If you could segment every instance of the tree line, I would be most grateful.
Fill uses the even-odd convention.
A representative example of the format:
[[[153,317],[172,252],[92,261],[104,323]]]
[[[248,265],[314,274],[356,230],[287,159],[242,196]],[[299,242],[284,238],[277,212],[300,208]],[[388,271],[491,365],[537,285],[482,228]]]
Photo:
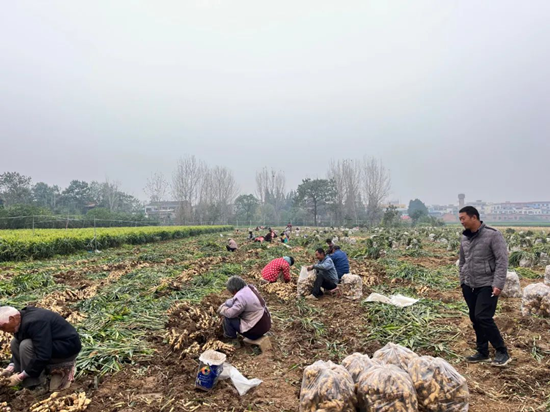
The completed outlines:
[[[100,226],[128,226],[132,224],[156,224],[157,222],[146,219],[143,213],[142,203],[137,198],[122,191],[118,182],[106,180],[105,182],[72,180],[66,188],[62,188],[42,182],[33,183],[31,177],[23,175],[17,172],[6,172],[0,175],[0,228],[22,228],[39,227],[50,228]]]
[[[33,184],[31,178],[15,172],[6,172],[0,175],[0,227],[6,227],[7,220],[2,221],[2,217],[17,216],[55,216],[76,215],[84,225],[95,223],[117,226],[117,219],[123,227],[124,221],[148,224],[218,224],[260,225],[285,225],[289,222],[300,225],[354,226],[359,225],[373,226],[383,224],[387,226],[398,226],[403,224],[399,211],[394,207],[383,207],[391,189],[391,173],[379,159],[371,158],[334,160],[329,163],[324,178],[306,178],[294,189],[288,189],[284,171],[264,168],[256,172],[254,193],[241,193],[232,171],[228,167],[210,165],[192,155],[179,158],[170,177],[159,172],[151,173],[145,184],[144,191],[148,199],[147,204],[161,206],[169,201],[178,205],[172,217],[156,213],[146,218],[144,211],[145,203],[121,190],[119,182],[107,180],[103,182],[73,180],[65,189],[42,182]],[[408,206],[414,224],[428,218],[427,209],[424,204],[419,209],[417,199]],[[30,224],[28,219],[21,223],[27,228]],[[17,226],[17,222],[12,220],[9,227]]]
[[[279,225],[291,222],[299,224],[322,225],[354,225],[358,224],[375,225],[381,223],[384,213],[382,205],[391,188],[390,172],[381,161],[373,158],[336,160],[329,163],[325,178],[303,179],[296,189],[287,190],[285,172],[273,169],[263,168],[255,173],[256,189],[254,193],[240,193],[232,171],[225,167],[211,167],[194,156],[187,156],[179,160],[173,174],[168,178],[160,173],[153,173],[148,179],[144,190],[153,205],[168,200],[178,201],[177,222],[210,223],[266,224]]]

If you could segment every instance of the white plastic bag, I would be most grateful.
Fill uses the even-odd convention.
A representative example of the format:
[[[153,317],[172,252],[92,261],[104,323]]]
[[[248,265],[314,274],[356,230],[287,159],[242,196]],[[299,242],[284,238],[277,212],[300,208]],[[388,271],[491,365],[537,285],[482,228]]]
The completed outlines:
[[[380,349],[374,353],[372,359],[381,361],[388,364],[392,364],[397,366],[406,371],[411,360],[418,358],[417,354],[411,350],[403,346],[396,344],[390,342]]]
[[[502,290],[501,295],[508,298],[518,298],[522,296],[522,290],[520,284],[519,277],[516,272],[507,272],[507,275],[504,289]]]
[[[308,273],[309,273],[306,266],[302,266],[301,269],[298,279],[298,282],[303,281],[308,278]]]
[[[299,277],[297,283],[297,292],[299,298],[301,296],[305,297],[311,294],[316,277],[315,271],[308,271],[306,266],[302,266]]]
[[[415,389],[412,380],[407,372],[394,365],[389,364],[387,365],[377,365],[368,369],[360,375],[357,384],[357,398],[359,411],[364,412],[388,412],[399,411],[414,412],[418,411],[418,403]]]
[[[225,379],[231,379],[234,386],[237,390],[240,396],[244,396],[249,390],[259,385],[264,381],[256,378],[252,379],[248,379],[243,376],[235,367],[227,362],[223,364],[223,371],[219,377],[220,380]]]
[[[357,383],[360,375],[367,370],[372,367],[381,365],[382,363],[378,361],[370,359],[368,355],[359,353],[354,353],[348,356],[342,361],[341,365],[346,368],[350,374],[354,382]]]
[[[362,295],[362,280],[360,276],[351,274],[344,274],[341,279],[340,286],[341,291],[344,298],[351,300],[357,300],[361,299]]]
[[[384,295],[376,293],[372,293],[366,298],[365,302],[376,302],[380,303],[391,304],[391,300],[387,297]]]
[[[550,265],[547,265],[545,271],[545,278],[544,282],[546,285],[550,285]]]
[[[546,285],[543,283],[537,283],[535,284],[531,284],[524,288],[521,309],[523,316],[536,315],[543,317],[550,317],[550,286]]]
[[[303,377],[300,394],[300,404],[299,408],[301,412],[319,411],[336,412],[354,412],[356,409],[357,398],[355,392],[355,385],[349,373],[343,366],[335,364],[331,362],[318,361],[304,369]]]
[[[402,308],[407,307],[413,305],[420,300],[404,296],[400,294],[394,295],[389,298],[384,295],[376,293],[371,293],[364,302],[374,302],[390,304]]]
[[[434,358],[430,356],[423,356],[410,361],[408,367],[408,371],[416,390],[419,404],[422,411],[431,412],[468,412],[470,396],[466,379],[461,375],[447,362],[441,358]]]

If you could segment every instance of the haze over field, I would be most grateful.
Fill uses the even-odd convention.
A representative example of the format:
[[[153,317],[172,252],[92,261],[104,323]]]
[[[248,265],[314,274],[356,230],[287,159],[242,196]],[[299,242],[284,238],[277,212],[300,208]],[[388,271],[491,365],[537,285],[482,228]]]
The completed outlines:
[[[481,1],[379,1],[318,2],[195,1],[177,2],[122,1],[112,2],[26,1],[4,2],[0,19],[0,172],[17,171],[39,181],[66,186],[71,179],[120,181],[125,190],[145,200],[143,189],[148,176],[158,170],[170,176],[180,156],[191,155],[234,171],[241,193],[255,192],[255,172],[265,166],[286,171],[287,189],[294,189],[304,177],[325,177],[330,159],[377,157],[392,171],[391,197],[405,202],[418,197],[428,203],[455,203],[457,193],[466,192],[469,199],[504,200],[549,200],[546,178],[550,173],[550,81],[550,2]]]

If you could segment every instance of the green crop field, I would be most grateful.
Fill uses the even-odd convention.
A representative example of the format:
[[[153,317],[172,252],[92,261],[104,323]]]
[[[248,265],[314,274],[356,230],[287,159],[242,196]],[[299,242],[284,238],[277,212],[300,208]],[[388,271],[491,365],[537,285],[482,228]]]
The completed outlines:
[[[218,227],[192,227],[100,229],[95,237],[110,236],[125,244],[107,249],[97,246],[101,253],[88,253],[94,229],[74,230],[24,231],[0,232],[1,241],[28,243],[47,241],[52,248],[59,242],[83,238],[83,247],[70,255],[28,259],[30,252],[18,255],[19,261],[0,262],[0,304],[21,308],[30,304],[57,312],[77,328],[84,346],[77,360],[77,379],[69,394],[83,392],[91,400],[86,412],[115,411],[298,411],[304,369],[319,359],[340,364],[349,355],[356,352],[371,355],[388,343],[401,344],[421,355],[439,356],[449,361],[466,380],[470,391],[470,411],[548,411],[550,348],[550,319],[537,316],[521,316],[522,298],[500,298],[496,319],[514,359],[510,368],[498,371],[487,365],[466,363],[463,359],[476,345],[459,284],[459,271],[455,264],[459,253],[460,228],[354,229],[302,228],[301,233],[292,235],[289,244],[247,242],[247,231]],[[227,345],[216,310],[230,295],[224,288],[229,277],[238,274],[248,283],[255,284],[269,307],[273,323],[270,337],[274,350],[265,353],[248,346]],[[313,301],[297,297],[297,280],[301,267],[314,263],[314,252],[330,236],[350,256],[350,271],[362,279],[362,298],[355,300],[329,296]],[[508,228],[501,229],[511,250],[509,267],[518,273],[522,288],[544,281],[544,272],[550,258],[550,232]],[[211,348],[226,353],[229,362],[248,378],[259,378],[264,382],[241,398],[229,381],[220,381],[211,393],[194,390],[200,353]],[[261,269],[272,259],[287,255],[295,257],[290,283],[261,284]],[[0,390],[0,405],[5,401],[13,412],[23,412],[47,396]],[[364,300],[370,293],[400,294],[420,300],[406,309]],[[11,335],[0,333],[0,361],[8,365]],[[240,245],[236,253],[227,252],[225,246],[230,236]]]
[[[103,249],[119,246],[123,244],[130,244],[134,245],[173,239],[179,239],[197,235],[232,229],[231,226],[176,226],[158,227],[139,227],[68,229],[0,230],[0,261],[48,258],[57,255],[65,255],[79,251]]]

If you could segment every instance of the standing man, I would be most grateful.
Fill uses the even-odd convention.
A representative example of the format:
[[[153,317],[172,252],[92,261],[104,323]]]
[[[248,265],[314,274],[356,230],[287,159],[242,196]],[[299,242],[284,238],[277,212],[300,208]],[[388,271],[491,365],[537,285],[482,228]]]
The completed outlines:
[[[283,280],[286,283],[290,282],[291,278],[290,273],[290,268],[294,263],[294,257],[283,256],[285,257],[274,259],[264,267],[261,272],[262,280],[263,283],[275,283],[279,279]]]
[[[329,255],[333,262],[338,276],[338,283],[344,274],[350,273],[350,267],[348,258],[345,252],[341,250],[340,246],[334,244],[334,252]]]
[[[325,252],[323,248],[320,248],[315,251],[315,256],[318,261],[316,264],[312,265],[307,268],[308,271],[316,269],[316,279],[312,290],[312,294],[307,297],[307,299],[317,299],[324,295],[322,288],[332,294],[338,295],[340,292],[337,285],[338,283],[338,277],[336,269],[333,262],[330,257],[326,256]]]
[[[497,307],[498,297],[505,285],[508,263],[508,252],[506,243],[502,234],[496,229],[486,226],[480,219],[479,211],[471,206],[466,206],[459,211],[460,222],[465,229],[461,240],[459,265],[460,271],[460,282],[465,300],[469,309],[469,316],[476,334],[477,352],[473,355],[466,358],[467,362],[490,362],[489,351],[489,341],[496,351],[492,365],[502,367],[506,366],[511,360],[504,342],[499,330],[493,319]]]

